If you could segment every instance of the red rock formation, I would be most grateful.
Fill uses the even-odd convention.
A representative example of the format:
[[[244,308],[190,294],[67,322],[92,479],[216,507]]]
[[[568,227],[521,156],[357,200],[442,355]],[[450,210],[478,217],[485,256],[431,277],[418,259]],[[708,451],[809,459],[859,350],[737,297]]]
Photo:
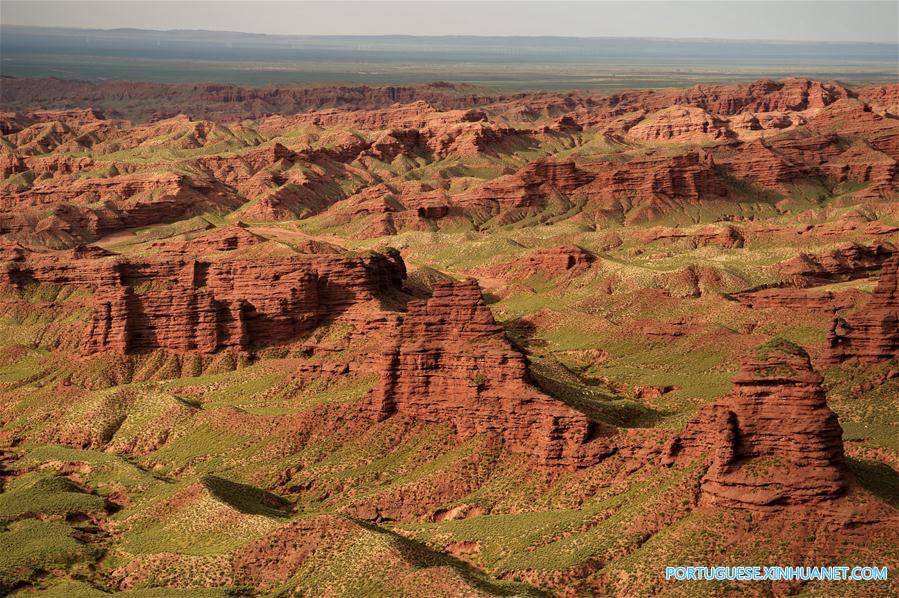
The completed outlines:
[[[28,169],[27,168],[23,159],[13,151],[12,151],[4,147],[0,149],[0,178],[7,178],[17,173],[24,172]]]
[[[410,302],[394,345],[385,349],[379,368],[383,371],[380,383],[370,396],[372,416],[379,421],[398,413],[424,421],[452,424],[460,439],[480,434],[498,434],[514,450],[531,454],[543,465],[568,468],[586,467],[596,462],[603,447],[593,440],[595,425],[583,414],[527,385],[528,374],[524,356],[512,348],[484,303],[477,281],[469,280],[465,282],[435,282],[433,295],[427,300]]]
[[[731,174],[739,178],[748,179],[761,186],[774,189],[783,189],[783,185],[803,177],[806,173],[801,166],[792,163],[782,155],[771,149],[765,141],[757,140],[741,146],[733,156],[726,159],[721,159],[717,161],[726,166]]]
[[[788,164],[803,165],[810,167],[816,167],[829,160],[842,152],[844,148],[838,135],[831,133],[809,135],[806,130],[803,134],[792,133],[765,140],[764,145],[783,158]]]
[[[4,112],[0,112],[0,134],[6,135],[20,131],[25,125],[20,117],[14,112],[2,111]]]
[[[352,368],[381,374],[381,383],[370,396],[368,412],[378,420],[397,414],[451,425],[463,439],[480,433],[500,436],[511,449],[533,455],[542,465],[569,469],[590,466],[609,450],[607,445],[593,440],[599,430],[585,415],[529,386],[525,356],[511,347],[483,301],[477,282],[436,283],[430,299],[410,302],[406,315],[385,311],[380,300],[401,290],[406,271],[397,253],[348,257],[329,245],[318,253],[298,253],[278,247],[241,227],[216,230],[190,242],[166,241],[157,243],[148,257],[126,258],[95,248],[36,254],[14,243],[4,244],[4,286],[18,290],[34,284],[68,285],[93,292],[85,301],[93,309],[80,346],[83,356],[104,352],[124,354],[163,350],[179,353],[213,353],[224,350],[252,351],[273,345],[300,345],[317,325],[335,320],[352,309],[356,337],[376,331],[382,352],[360,356]]]
[[[241,217],[255,221],[298,219],[321,213],[349,197],[366,198],[364,188],[387,184],[400,203],[381,201],[382,213],[370,208],[355,236],[391,234],[401,229],[428,230],[464,224],[506,225],[548,209],[573,214],[580,209],[587,220],[647,221],[727,197],[721,171],[783,193],[785,185],[811,177],[866,185],[861,189],[846,185],[858,198],[889,199],[897,191],[899,132],[895,122],[872,111],[840,85],[799,79],[732,86],[699,86],[686,90],[626,92],[612,95],[534,93],[491,97],[466,96],[446,84],[416,88],[285,90],[251,90],[221,86],[121,86],[53,82],[50,90],[35,89],[31,82],[12,79],[4,87],[5,98],[56,93],[52,89],[103,98],[104,90],[115,90],[118,99],[162,93],[169,100],[201,97],[253,112],[267,102],[332,102],[325,109],[292,114],[289,109],[251,124],[201,120],[182,115],[138,125],[105,119],[93,110],[32,111],[7,117],[9,146],[0,153],[0,173],[7,178],[0,206],[0,230],[53,247],[92,241],[123,228],[147,226],[207,211],[222,213],[242,207]],[[473,189],[471,179],[456,185],[454,169],[437,169],[427,191],[404,193],[404,175],[394,177],[374,160],[393,163],[405,169],[415,161],[507,154],[586,144],[598,134],[619,151],[612,159],[593,162],[540,159],[511,175],[493,179]],[[753,138],[755,131],[780,130],[807,121],[808,128],[741,145],[733,140],[714,149],[720,170],[706,153],[636,155],[627,138],[681,142],[730,139],[729,120]],[[336,208],[333,226],[344,225],[351,209]],[[229,147],[228,153],[194,152],[219,145]],[[297,136],[281,137],[290,127],[303,130]],[[91,157],[71,156],[89,148]]]
[[[710,225],[695,229],[656,227],[636,231],[631,235],[636,239],[645,243],[661,240],[672,241],[684,239],[693,247],[702,247],[714,245],[727,249],[743,247],[744,239],[742,232],[736,227],[728,225],[722,227]]]
[[[4,194],[0,200],[0,232],[26,235],[47,234],[68,237],[82,242],[94,240],[106,234],[125,228],[137,227],[179,219],[206,211],[220,211],[240,205],[240,200],[234,193],[217,181],[172,173],[165,174],[141,173],[143,174],[108,178],[86,178],[74,182],[60,179],[60,183],[37,186],[18,193]]]
[[[811,130],[824,134],[834,133],[838,132],[842,135],[852,136],[860,134],[865,134],[881,128],[893,128],[896,124],[893,120],[885,118],[875,113],[860,100],[852,98],[844,98],[810,114],[807,120],[806,127]]]
[[[875,362],[895,359],[899,354],[899,256],[895,256],[884,263],[878,284],[869,302],[857,312],[844,318],[835,318],[828,337],[829,349],[827,360],[831,363],[837,363],[850,359],[856,359],[862,362]]]
[[[378,136],[365,153],[385,162],[392,162],[397,156],[413,154],[422,142],[421,133],[416,129],[391,129]]]
[[[821,384],[822,378],[813,370],[807,352],[787,341],[775,340],[756,349],[754,353],[743,360],[740,372],[734,379],[735,389],[725,399],[704,408],[669,445],[667,453],[669,461],[690,459],[705,451],[711,458],[711,464],[702,481],[700,504],[764,511],[809,505],[833,500],[845,492],[846,482],[842,467],[843,460],[842,431],[836,416],[827,405]]]
[[[582,273],[589,269],[597,262],[597,256],[577,245],[562,245],[560,246],[537,250],[516,259],[511,262],[485,268],[484,271],[487,275],[519,281],[538,274],[550,279],[558,278],[563,275],[575,276]]]
[[[570,133],[579,132],[583,130],[583,128],[572,115],[564,115],[555,120],[553,123],[544,127],[543,132],[547,133],[551,132]]]
[[[877,243],[867,246],[856,243],[846,243],[826,253],[813,255],[803,253],[797,257],[777,265],[778,272],[787,278],[794,287],[805,287],[845,281],[865,276],[873,270],[880,269],[888,259],[898,251],[892,243]]]
[[[723,182],[714,171],[711,156],[692,152],[680,155],[668,156],[650,153],[625,162],[600,162],[581,165],[594,179],[571,194],[573,199],[586,202],[588,210],[613,219],[624,218],[626,222],[649,220],[685,204],[709,199],[726,197],[728,192]]]
[[[527,165],[513,175],[499,178],[473,190],[453,197],[453,202],[462,208],[487,210],[494,213],[503,210],[518,208],[543,208],[554,194],[568,194],[588,183],[592,179],[591,175],[583,171],[573,161],[557,162],[538,160]]]
[[[758,132],[771,131],[778,132],[798,126],[804,123],[804,118],[797,113],[766,112],[758,113],[744,112],[729,119],[730,127],[741,137],[750,137],[759,136]]]
[[[899,165],[895,159],[873,148],[866,143],[861,141],[854,144],[844,152],[835,157],[822,167],[822,171],[839,183],[845,182],[866,183],[866,187],[856,193],[858,197],[871,198],[891,197],[895,195],[899,186]]]
[[[726,121],[700,108],[686,106],[673,106],[651,114],[636,124],[627,131],[627,137],[643,141],[656,142],[684,142],[699,143],[727,139],[734,136]]]
[[[831,104],[840,99],[854,96],[853,92],[835,81],[828,83],[798,78],[789,78],[781,81],[762,80],[747,84],[735,85],[699,85],[685,90],[671,92],[674,97],[674,103],[701,107],[711,112],[725,116],[747,112],[777,112],[798,111],[823,107]]]
[[[143,259],[126,259],[95,252],[70,252],[68,259],[58,254],[29,255],[6,263],[4,283],[18,289],[29,283],[49,283],[85,287],[94,291],[93,310],[81,348],[84,355],[107,351],[129,353],[160,349],[181,352],[213,353],[225,349],[249,350],[298,341],[319,323],[333,318],[349,307],[375,300],[381,294],[401,289],[406,270],[397,254],[374,254],[358,258],[328,253],[324,254],[272,253],[254,252],[251,260],[241,250],[262,243],[261,239],[239,228],[217,232],[188,244],[160,244],[156,256]]]
[[[98,167],[92,158],[86,157],[79,157],[77,158],[65,155],[56,154],[52,154],[47,156],[32,156],[25,159],[24,164],[34,175],[43,175],[47,174],[56,175],[63,175],[84,172]],[[109,170],[116,169],[115,165],[111,165]]]
[[[69,126],[80,126],[94,124],[99,121],[105,120],[103,113],[93,108],[86,108],[82,109],[74,108],[75,109],[55,110],[44,110],[40,109],[30,110],[24,114],[24,118],[29,121],[36,122],[51,122],[55,121],[63,123]]]
[[[890,85],[872,86],[861,88],[858,93],[858,97],[869,104],[877,113],[886,114],[899,115],[899,84],[894,84]]]
[[[531,131],[498,126],[482,122],[472,122],[459,126],[431,128],[424,131],[427,141],[428,148],[440,157],[455,156],[472,156],[487,153],[508,144],[514,145],[515,141],[526,137]]]
[[[786,287],[775,287],[729,294],[729,298],[754,309],[765,309],[778,308],[788,310],[798,310],[812,312],[827,312],[831,314],[839,309],[851,306],[859,299],[858,294],[852,290],[839,293],[809,289]]]

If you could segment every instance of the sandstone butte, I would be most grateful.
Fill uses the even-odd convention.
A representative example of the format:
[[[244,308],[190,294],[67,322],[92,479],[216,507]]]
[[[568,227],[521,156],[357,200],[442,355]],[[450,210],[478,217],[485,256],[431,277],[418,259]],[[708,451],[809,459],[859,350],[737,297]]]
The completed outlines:
[[[382,356],[380,385],[373,392],[372,407],[376,419],[383,419],[397,413],[410,415],[423,421],[450,421],[462,439],[481,434],[499,434],[511,447],[532,452],[543,465],[571,468],[585,467],[596,463],[607,446],[594,440],[599,429],[585,415],[538,391],[528,384],[527,366],[523,355],[511,347],[484,302],[477,281],[437,283],[430,299],[410,302],[395,342]]]
[[[847,485],[843,468],[842,430],[835,415],[827,405],[821,377],[813,370],[808,354],[797,345],[776,339],[758,348],[743,360],[739,374],[733,379],[734,391],[719,402],[706,406],[668,446],[666,458],[671,462],[705,452],[711,456],[709,467],[702,481],[700,504],[712,506],[723,506],[755,510],[779,509],[832,501],[844,492]]]

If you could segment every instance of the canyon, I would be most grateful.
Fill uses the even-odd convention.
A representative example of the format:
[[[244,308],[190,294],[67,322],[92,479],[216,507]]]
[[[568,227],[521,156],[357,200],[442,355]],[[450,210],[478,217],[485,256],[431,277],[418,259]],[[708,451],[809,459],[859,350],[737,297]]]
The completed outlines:
[[[854,87],[802,78],[611,93],[565,92],[486,93],[464,85],[258,89],[225,85],[88,82],[3,78],[0,134],[0,541],[9,546],[41,546],[39,554],[17,549],[0,567],[0,592],[201,591],[245,594],[648,595],[676,593],[671,582],[633,572],[680,561],[688,544],[699,562],[717,562],[727,554],[744,562],[843,563],[850,557],[895,567],[899,353],[899,117],[896,85]],[[827,593],[825,584],[758,585],[761,594]],[[896,591],[892,581],[858,586],[872,596]],[[734,589],[716,582],[701,591],[718,596]]]

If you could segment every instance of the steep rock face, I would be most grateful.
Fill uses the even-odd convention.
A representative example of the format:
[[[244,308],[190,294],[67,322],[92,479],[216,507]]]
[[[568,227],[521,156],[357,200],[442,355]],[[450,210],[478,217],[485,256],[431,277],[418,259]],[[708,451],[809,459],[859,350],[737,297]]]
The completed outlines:
[[[394,345],[384,350],[379,368],[383,371],[381,381],[370,397],[372,417],[379,420],[398,414],[410,416],[423,421],[449,423],[462,439],[478,434],[497,434],[515,450],[531,454],[543,465],[569,468],[586,467],[596,462],[602,449],[598,443],[590,442],[598,430],[585,415],[527,385],[528,374],[524,356],[512,348],[484,302],[477,281],[470,280],[463,282],[438,282],[430,299],[410,302]]]
[[[627,132],[627,136],[633,139],[652,142],[702,142],[727,139],[734,136],[726,121],[700,108],[687,106],[673,106],[651,114],[632,127]]]
[[[777,265],[777,270],[796,287],[804,287],[845,281],[864,276],[871,271],[880,268],[897,250],[892,243],[876,243],[869,246],[853,243],[846,243],[827,253],[813,255],[804,253],[795,258],[788,260]]]
[[[729,159],[718,160],[728,168],[729,172],[739,178],[748,179],[759,185],[770,188],[781,189],[783,185],[802,177],[804,173],[801,167],[792,163],[783,156],[773,150],[761,139],[741,146],[735,156]]]
[[[397,252],[352,257],[327,244],[306,243],[296,252],[241,227],[217,228],[192,241],[163,240],[154,244],[146,257],[125,257],[94,247],[37,253],[11,241],[0,246],[4,259],[1,286],[19,291],[43,284],[71,287],[87,291],[80,300],[91,312],[79,346],[83,357],[101,353],[129,354],[163,350],[177,354],[210,354],[225,350],[254,351],[275,345],[326,352],[333,349],[308,334],[319,325],[336,322],[349,325],[347,342],[361,349],[352,364],[341,361],[308,364],[312,371],[378,373],[381,381],[369,396],[365,414],[377,421],[396,415],[451,425],[461,440],[485,433],[502,439],[511,450],[527,454],[546,467],[572,469],[590,466],[611,451],[609,444],[596,438],[601,430],[586,416],[530,386],[525,356],[510,345],[484,302],[477,281],[437,282],[430,299],[409,301],[406,314],[384,307],[384,299],[401,297],[406,268]],[[592,255],[573,247],[563,264],[573,269],[589,266]],[[377,341],[366,345],[366,334]]]
[[[895,358],[899,355],[899,256],[895,256],[884,263],[878,284],[869,302],[861,310],[844,318],[835,318],[828,336],[829,350],[827,356],[828,362],[837,363],[853,358],[863,362],[873,362],[884,361]]]
[[[847,487],[842,467],[843,460],[842,431],[836,416],[827,405],[821,383],[822,379],[812,368],[808,354],[798,346],[785,341],[775,340],[760,347],[743,361],[740,372],[733,380],[735,387],[731,394],[720,402],[705,407],[670,444],[667,452],[669,461],[692,457],[701,452],[709,452],[712,462],[702,481],[701,504],[765,511],[824,502],[838,498]]]
[[[497,179],[471,191],[453,197],[453,202],[461,207],[494,211],[517,208],[543,207],[553,194],[569,194],[592,180],[592,176],[578,167],[573,161],[557,162],[540,160],[527,165],[514,174]]]
[[[94,253],[86,256],[71,252],[67,259],[59,254],[37,255],[6,263],[5,284],[18,289],[29,283],[49,283],[83,287],[94,291],[91,316],[81,347],[85,356],[101,352],[131,353],[160,349],[181,352],[213,353],[225,349],[251,350],[296,341],[322,321],[333,318],[354,305],[375,300],[380,294],[401,289],[406,270],[397,254],[350,257],[332,254],[263,254],[249,258],[240,250],[262,242],[240,228],[192,243],[160,247],[156,256],[143,259],[131,259]],[[209,251],[221,253],[206,257]]]
[[[100,290],[83,346],[85,355],[104,351],[131,353],[163,348],[175,351],[193,351],[211,353],[228,348],[245,349],[289,342],[313,327],[323,313],[315,273],[308,271],[280,272],[276,287],[273,280],[245,267],[222,269],[197,261],[186,263],[171,287],[139,293],[131,286]],[[255,284],[270,285],[264,294],[250,292]],[[162,277],[153,276],[153,284],[162,283]],[[273,264],[274,271],[282,270]]]
[[[678,205],[707,199],[727,197],[727,187],[714,171],[714,164],[710,155],[691,152],[682,155],[668,156],[650,153],[626,162],[600,162],[582,166],[594,177],[591,182],[577,189],[572,198],[584,200],[590,209],[616,218],[624,214],[627,222],[648,220]]]

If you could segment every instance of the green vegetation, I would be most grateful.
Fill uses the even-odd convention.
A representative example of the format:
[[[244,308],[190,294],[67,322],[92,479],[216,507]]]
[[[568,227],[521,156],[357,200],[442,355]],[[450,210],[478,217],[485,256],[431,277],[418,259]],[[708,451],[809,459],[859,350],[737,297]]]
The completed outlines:
[[[27,519],[6,525],[0,533],[0,544],[4,547],[0,554],[0,591],[8,591],[19,584],[32,581],[38,573],[64,567],[77,567],[86,571],[86,566],[96,558],[96,549],[73,538],[73,529],[64,522]]]
[[[37,515],[54,516],[65,516],[104,511],[104,500],[100,497],[88,493],[72,481],[64,477],[34,473],[15,479],[0,495],[0,520],[14,520]]]

